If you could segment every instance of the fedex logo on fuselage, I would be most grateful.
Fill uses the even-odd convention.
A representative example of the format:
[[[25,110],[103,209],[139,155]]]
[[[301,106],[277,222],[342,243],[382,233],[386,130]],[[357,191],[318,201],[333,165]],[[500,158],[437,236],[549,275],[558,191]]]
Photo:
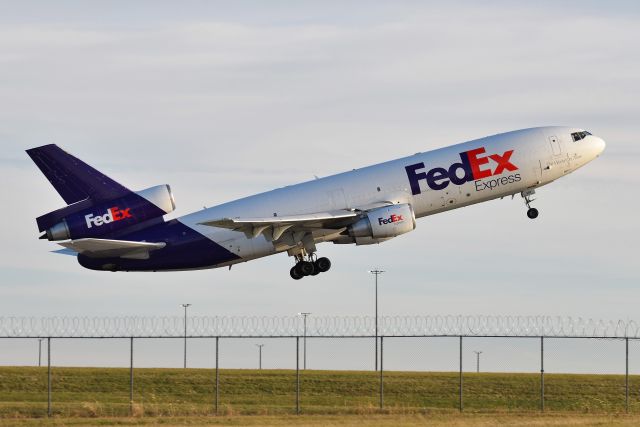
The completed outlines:
[[[126,218],[132,218],[132,214],[130,212],[130,208],[122,209],[117,208],[119,207],[110,207],[104,215],[97,215],[91,214],[85,215],[86,224],[89,229],[95,226],[100,226],[104,224],[122,220]]]
[[[483,155],[486,151],[484,147],[459,153],[461,161],[458,163],[454,163],[447,168],[441,167],[436,167],[427,171],[422,171],[426,168],[423,162],[407,166],[405,168],[413,195],[421,194],[421,189],[419,184],[420,180],[425,180],[428,187],[434,190],[441,190],[447,187],[451,182],[455,185],[461,185],[474,180],[478,181],[495,175],[499,175],[507,171],[514,171],[519,170],[517,166],[510,162],[510,158],[515,150],[509,150],[501,154]],[[462,171],[462,176],[459,175],[459,171]],[[477,184],[475,189],[480,190]]]
[[[379,217],[378,220],[379,225],[384,225],[392,223],[399,222],[403,221],[404,219],[402,215],[393,214],[386,218]]]

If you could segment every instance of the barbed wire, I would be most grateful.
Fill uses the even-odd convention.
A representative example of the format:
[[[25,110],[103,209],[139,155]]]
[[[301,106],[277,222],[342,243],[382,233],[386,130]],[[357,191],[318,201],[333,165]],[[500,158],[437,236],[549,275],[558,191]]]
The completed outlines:
[[[581,317],[539,316],[453,315],[416,316],[379,316],[378,321],[378,335],[387,337],[432,336],[451,336],[572,337],[616,338],[640,338],[640,325],[634,321],[599,320]],[[135,316],[117,317],[0,317],[0,338],[60,337],[79,338],[130,337],[171,338],[185,337],[185,317],[139,317]],[[285,337],[305,335],[303,319],[299,316],[212,316],[189,316],[187,320],[187,337]],[[307,320],[306,337],[373,337],[375,333],[375,317],[361,316],[309,316]]]

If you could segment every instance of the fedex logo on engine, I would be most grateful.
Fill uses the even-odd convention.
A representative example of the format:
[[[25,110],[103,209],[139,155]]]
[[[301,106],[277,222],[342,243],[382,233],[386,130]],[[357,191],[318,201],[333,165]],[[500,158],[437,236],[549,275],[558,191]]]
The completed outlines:
[[[383,217],[378,218],[378,221],[379,225],[384,225],[403,221],[404,219],[402,215],[393,214],[386,218],[381,218]]]
[[[453,164],[447,168],[437,167],[424,172],[425,166],[423,162],[407,166],[405,168],[413,195],[421,194],[420,181],[424,180],[430,189],[441,190],[447,187],[451,182],[455,185],[462,185],[471,181],[475,181],[476,192],[487,189],[491,190],[498,186],[516,182],[521,180],[520,174],[518,173],[496,179],[484,180],[496,175],[500,175],[507,171],[511,172],[519,170],[510,160],[514,150],[509,150],[501,154],[483,155],[486,151],[484,147],[459,153],[461,161]]]
[[[113,222],[122,220],[126,218],[132,218],[132,214],[130,212],[130,208],[122,209],[115,207],[110,207],[104,215],[97,215],[91,214],[85,215],[86,224],[89,229],[95,226],[99,226]]]

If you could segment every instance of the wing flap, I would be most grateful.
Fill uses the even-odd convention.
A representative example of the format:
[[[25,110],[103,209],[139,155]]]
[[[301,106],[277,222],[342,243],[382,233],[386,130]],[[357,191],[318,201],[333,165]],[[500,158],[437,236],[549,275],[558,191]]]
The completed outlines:
[[[242,218],[238,217],[232,218],[224,218],[200,222],[200,224],[205,225],[224,228],[234,228],[240,225],[269,226],[275,225],[296,224],[318,222],[324,222],[338,219],[351,218],[357,216],[356,212],[344,210],[329,212],[304,214],[272,217],[250,217]]]
[[[167,245],[163,242],[145,242],[103,239],[87,238],[82,239],[72,240],[58,243],[62,246],[77,253],[85,255],[92,258],[104,258],[115,257],[139,259],[147,259],[150,251],[161,249]]]
[[[334,211],[271,217],[222,218],[209,220],[201,222],[198,224],[229,229],[236,231],[242,231],[250,238],[255,238],[263,234],[270,240],[277,241],[286,231],[312,231],[322,229],[342,228],[344,223],[358,216],[358,212],[349,210]]]

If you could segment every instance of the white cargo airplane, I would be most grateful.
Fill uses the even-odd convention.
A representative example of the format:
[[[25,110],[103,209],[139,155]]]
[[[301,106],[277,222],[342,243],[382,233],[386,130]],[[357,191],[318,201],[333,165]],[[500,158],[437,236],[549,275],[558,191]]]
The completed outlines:
[[[530,206],[535,190],[583,166],[600,155],[606,146],[604,140],[581,129],[566,127],[540,127],[499,134],[263,193],[230,202],[166,221],[162,217],[176,208],[169,185],[160,185],[135,193],[54,145],[48,145],[26,151],[69,206],[36,218],[42,238],[54,241],[76,254],[80,264],[88,269],[114,271],[154,271],[200,269],[227,266],[286,251],[296,261],[289,274],[295,279],[328,271],[331,265],[329,258],[316,258],[316,244],[323,242],[363,245],[380,243],[413,230],[418,218],[519,193],[524,197],[528,218],[537,218],[538,211]]]

